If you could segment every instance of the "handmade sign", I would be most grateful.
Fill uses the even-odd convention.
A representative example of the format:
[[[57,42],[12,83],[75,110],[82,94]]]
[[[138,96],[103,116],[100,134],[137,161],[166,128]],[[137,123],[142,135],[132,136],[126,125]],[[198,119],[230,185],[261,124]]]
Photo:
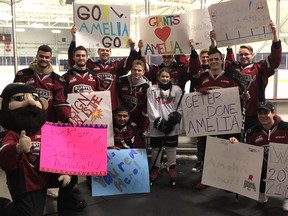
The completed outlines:
[[[231,134],[235,133],[239,133],[241,130],[241,123],[242,115],[241,111],[239,91],[237,87],[231,88],[224,88],[212,90],[209,91],[209,94],[202,94],[197,92],[185,94],[182,100],[182,104],[185,127],[186,135],[191,137],[195,137],[209,135]]]
[[[67,124],[59,123],[51,123],[47,122],[41,129],[40,164],[40,169],[41,171],[65,174],[78,175],[106,175],[107,171],[107,125],[77,125],[76,127],[72,127]]]
[[[130,6],[118,5],[110,5],[82,4],[74,3],[74,16],[75,24],[78,30],[76,38],[76,43],[83,46],[87,48],[120,48],[128,48],[129,46],[128,40],[130,35]]]
[[[204,48],[208,49],[211,44],[210,35],[210,31],[212,30],[212,26],[208,10],[207,8],[202,8],[204,9],[197,9],[186,12],[189,14],[190,26],[190,36],[189,38],[194,40],[195,45],[195,49],[204,49]]]
[[[232,45],[254,42],[265,40],[272,39],[272,34],[271,29],[269,26],[270,18],[268,6],[266,0],[260,0],[256,1],[250,0],[243,0],[239,1],[231,1],[215,4],[208,7],[209,12],[213,28],[216,34],[217,44],[218,47]]]
[[[208,136],[207,139],[204,165],[202,179],[202,184],[208,185],[240,194],[258,201],[259,196],[260,181],[263,158],[263,149],[264,148],[242,143],[231,144],[229,140],[221,139]]]
[[[163,55],[184,54],[192,52],[189,46],[189,28],[186,27],[189,26],[189,16],[186,12],[182,14],[159,16],[141,17],[139,21],[140,37],[143,41],[144,45],[142,49],[142,54],[151,56],[152,55]]]
[[[108,150],[108,174],[105,176],[92,176],[92,196],[101,196],[110,195],[125,194],[142,193],[146,193],[150,192],[149,173],[148,167],[147,154],[145,149],[123,149],[119,150]]]
[[[68,98],[67,100],[71,105],[71,117],[79,124],[104,124],[108,125],[108,146],[114,146],[114,142],[113,123],[112,115],[111,100],[110,91],[96,91],[98,92],[84,93],[76,93],[68,94]]]
[[[279,143],[270,143],[269,146],[268,166],[267,170],[266,185],[266,190],[265,192],[267,196],[271,196],[284,198],[288,198],[288,146],[287,144]]]

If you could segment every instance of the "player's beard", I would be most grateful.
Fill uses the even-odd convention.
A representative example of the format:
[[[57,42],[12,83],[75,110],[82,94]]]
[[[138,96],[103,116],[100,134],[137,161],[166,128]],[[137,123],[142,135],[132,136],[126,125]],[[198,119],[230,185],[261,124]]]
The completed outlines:
[[[9,130],[13,130],[20,133],[23,129],[24,130],[28,133],[34,133],[39,131],[44,124],[46,120],[46,114],[45,110],[33,106],[29,106],[27,107],[22,107],[17,109],[11,110],[6,110],[2,112],[0,117],[1,119],[1,124],[4,128]]]
[[[75,64],[79,67],[83,67],[87,64],[83,61],[79,61]]]

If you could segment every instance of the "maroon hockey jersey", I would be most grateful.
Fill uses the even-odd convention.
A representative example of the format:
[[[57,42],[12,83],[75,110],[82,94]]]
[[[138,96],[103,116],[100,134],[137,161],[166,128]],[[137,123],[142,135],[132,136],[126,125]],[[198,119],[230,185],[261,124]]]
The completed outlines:
[[[104,90],[104,89],[99,78],[92,72],[87,69],[88,70],[78,70],[74,68],[72,68],[67,71],[63,76],[64,79],[66,83],[67,91],[69,93],[84,93],[94,91],[100,91]]]
[[[117,86],[119,97],[121,102],[129,108],[130,112],[130,116],[131,120],[135,122],[139,127],[139,132],[142,133],[146,130],[149,124],[149,122],[147,112],[147,90],[149,87],[148,80],[144,79],[143,77],[137,85],[132,85],[131,80],[131,75],[127,76],[125,76],[118,79]]]

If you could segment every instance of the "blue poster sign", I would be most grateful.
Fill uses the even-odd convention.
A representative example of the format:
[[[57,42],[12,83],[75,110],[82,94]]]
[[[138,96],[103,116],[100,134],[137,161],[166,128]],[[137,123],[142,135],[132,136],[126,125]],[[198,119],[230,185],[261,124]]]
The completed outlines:
[[[92,176],[92,196],[98,196],[115,195],[122,194],[145,193],[150,193],[149,172],[148,163],[146,149],[127,149],[115,150],[109,149],[107,155],[108,164],[107,175],[105,176]]]

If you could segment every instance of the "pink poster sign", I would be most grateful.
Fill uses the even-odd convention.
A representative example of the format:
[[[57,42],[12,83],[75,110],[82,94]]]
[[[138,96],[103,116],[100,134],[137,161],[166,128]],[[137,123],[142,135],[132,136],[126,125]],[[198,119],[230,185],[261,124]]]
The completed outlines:
[[[107,125],[97,125],[93,124],[77,125],[76,127],[72,127],[67,124],[59,123],[47,123],[41,128],[40,165],[40,169],[41,171],[65,174],[82,175],[107,175]]]

